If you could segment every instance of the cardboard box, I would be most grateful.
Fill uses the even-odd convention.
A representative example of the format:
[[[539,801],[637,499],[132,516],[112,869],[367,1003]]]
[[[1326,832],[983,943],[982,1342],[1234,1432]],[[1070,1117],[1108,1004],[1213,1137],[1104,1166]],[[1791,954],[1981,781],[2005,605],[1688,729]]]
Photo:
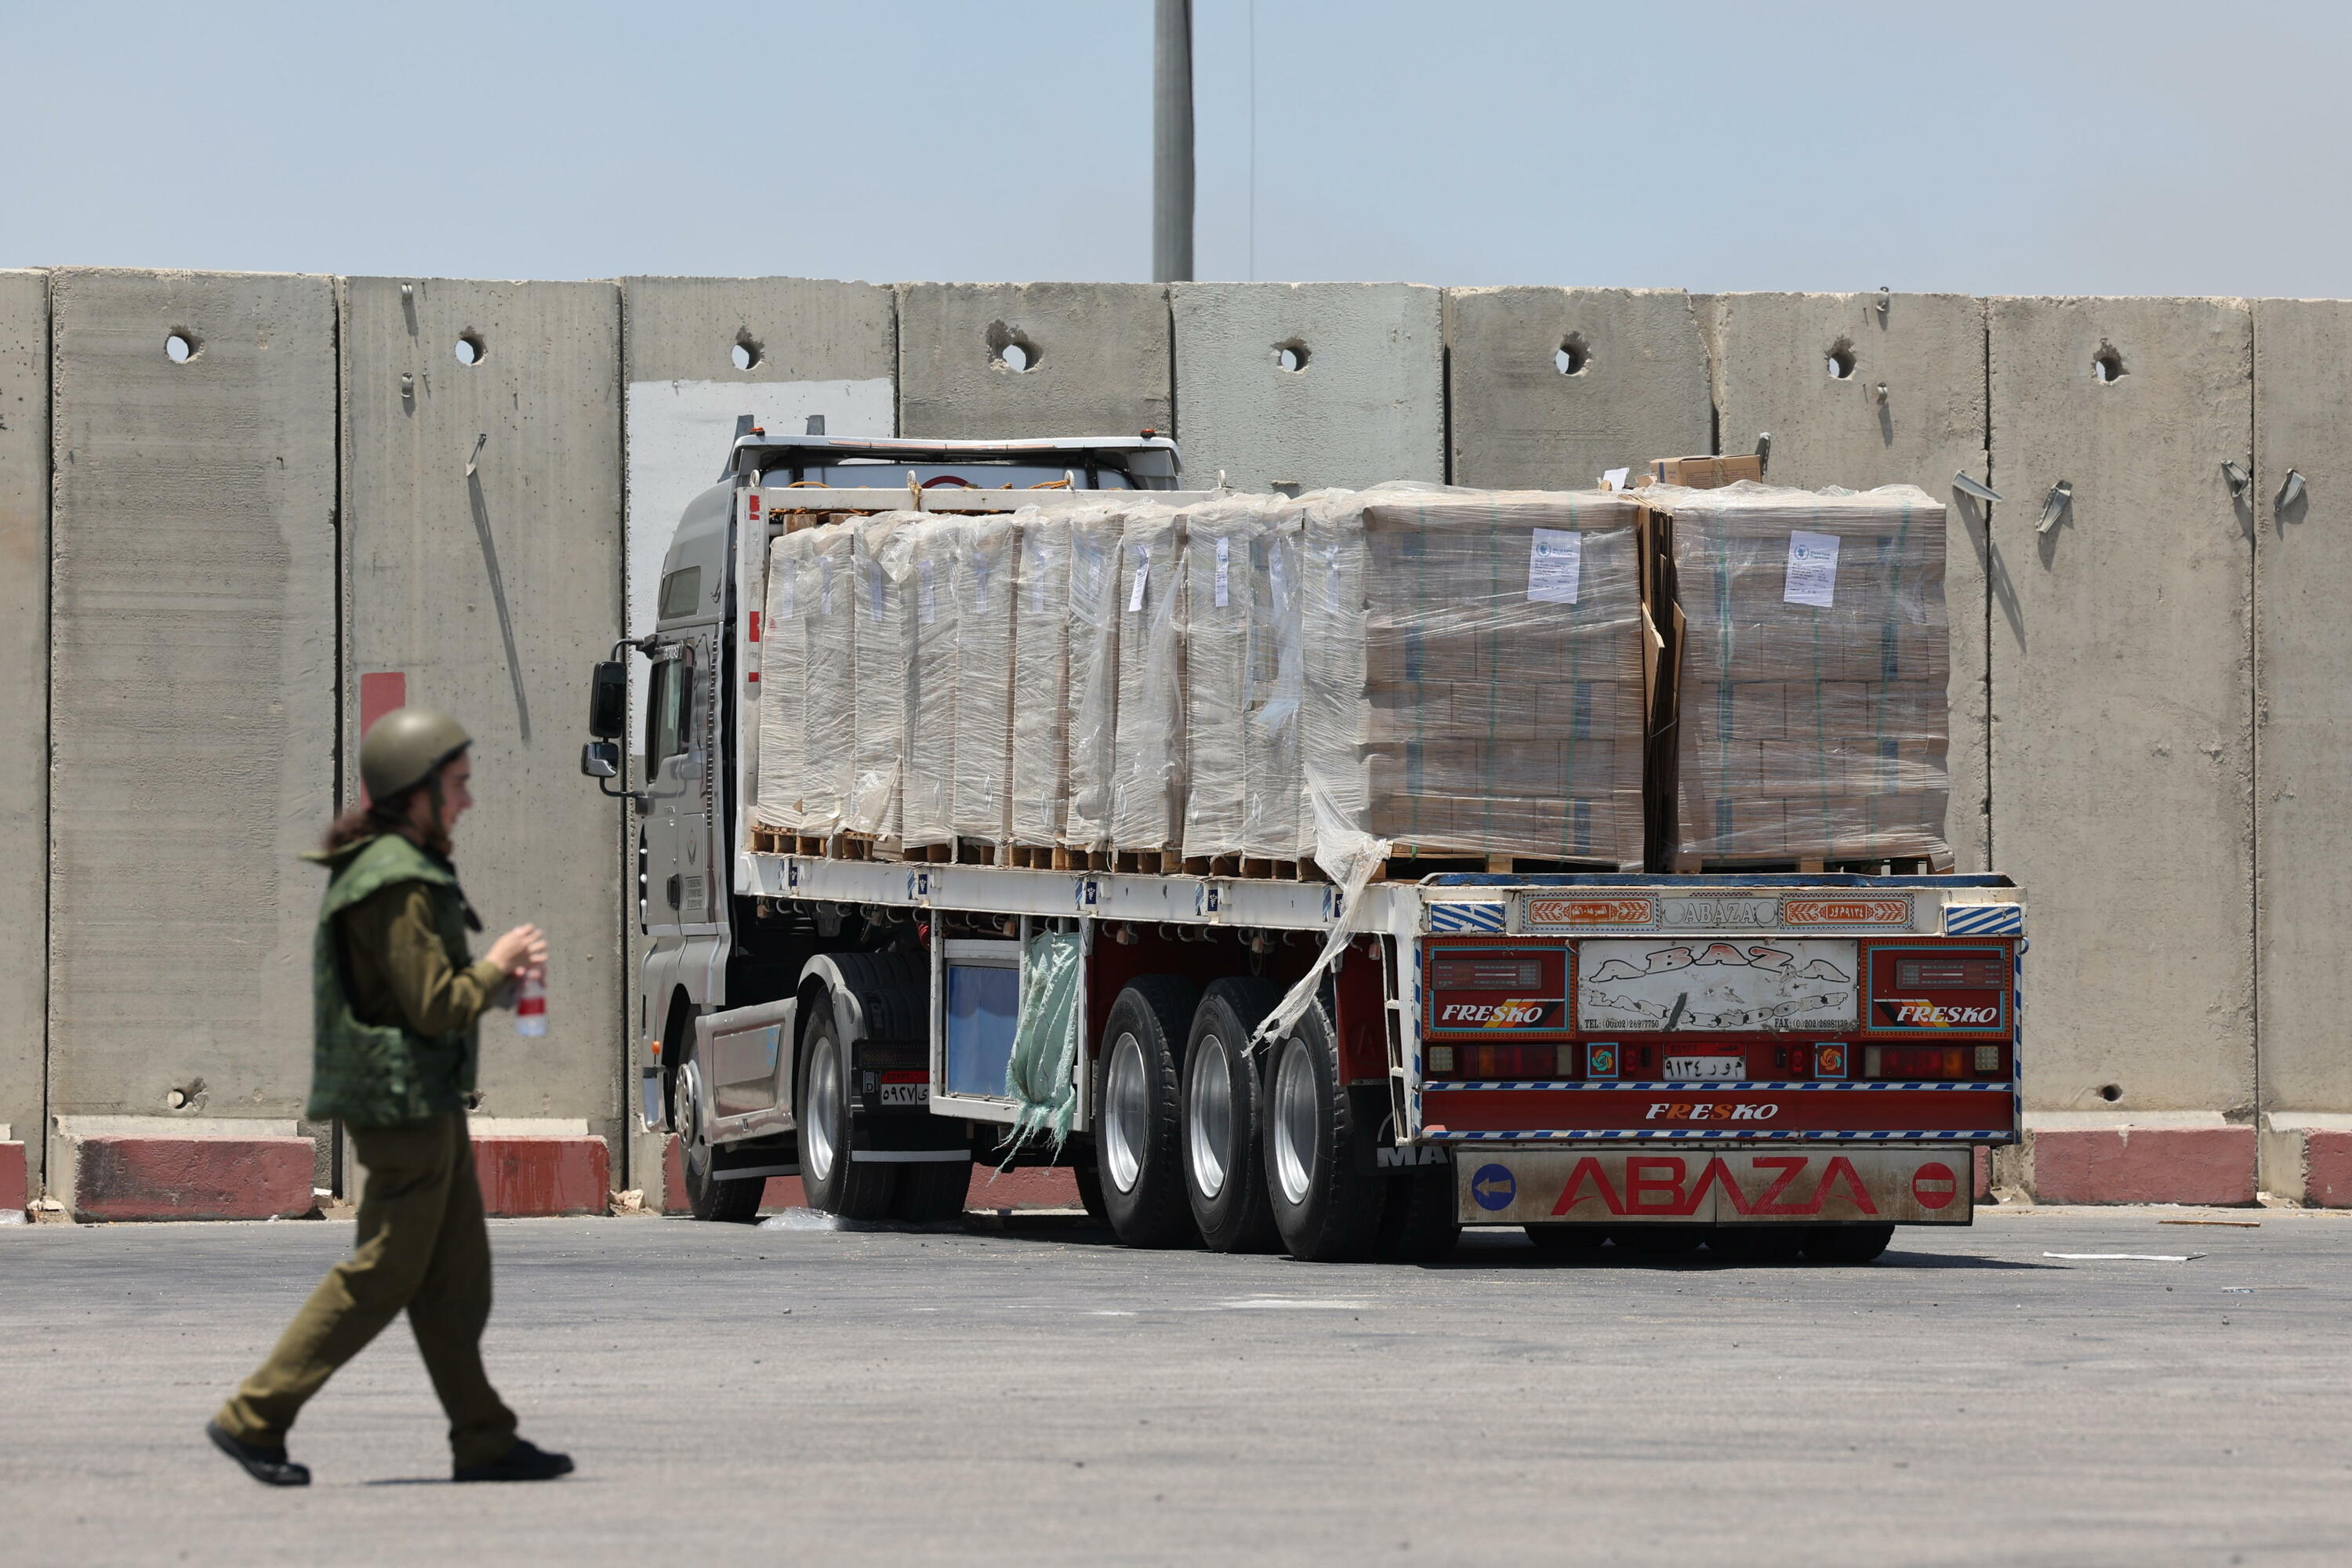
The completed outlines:
[[[1743,456],[1725,457],[1705,455],[1654,459],[1650,467],[1650,477],[1654,482],[1693,489],[1720,488],[1742,480],[1761,482],[1763,476],[1763,458],[1759,453]]]

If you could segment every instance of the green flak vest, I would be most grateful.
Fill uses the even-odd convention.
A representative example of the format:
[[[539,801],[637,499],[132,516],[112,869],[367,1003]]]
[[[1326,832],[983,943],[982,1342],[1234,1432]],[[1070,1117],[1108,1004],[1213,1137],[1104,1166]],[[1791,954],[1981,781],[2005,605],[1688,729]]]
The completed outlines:
[[[328,854],[305,855],[331,871],[314,939],[315,1035],[312,1085],[305,1115],[311,1120],[339,1119],[351,1127],[373,1129],[415,1123],[463,1109],[475,1085],[479,1044],[477,1026],[428,1037],[400,1026],[371,1026],[355,1017],[345,984],[336,917],[384,888],[413,880],[431,887],[436,928],[453,969],[463,970],[471,963],[466,942],[465,901],[449,868],[398,834],[383,834]]]

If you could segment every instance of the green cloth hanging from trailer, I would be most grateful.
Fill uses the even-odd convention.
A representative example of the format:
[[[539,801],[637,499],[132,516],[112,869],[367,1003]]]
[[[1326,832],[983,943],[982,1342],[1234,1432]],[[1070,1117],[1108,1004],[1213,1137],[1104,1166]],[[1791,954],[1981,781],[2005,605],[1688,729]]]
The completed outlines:
[[[1021,1107],[1009,1144],[1016,1149],[1035,1132],[1048,1134],[1057,1153],[1068,1136],[1077,1103],[1076,1068],[1078,1055],[1080,981],[1083,968],[1082,937],[1076,932],[1046,931],[1034,937],[1024,952],[1015,1034],[1006,1068],[1005,1093]]]

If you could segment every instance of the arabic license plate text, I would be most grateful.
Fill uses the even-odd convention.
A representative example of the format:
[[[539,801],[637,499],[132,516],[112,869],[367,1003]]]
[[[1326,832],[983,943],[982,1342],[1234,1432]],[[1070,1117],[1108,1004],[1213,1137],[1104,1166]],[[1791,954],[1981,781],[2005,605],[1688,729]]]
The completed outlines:
[[[1662,1062],[1662,1077],[1668,1080],[1688,1081],[1735,1080],[1746,1078],[1746,1065],[1744,1057],[1729,1055],[1667,1057]]]
[[[928,1104],[929,1091],[928,1083],[884,1083],[880,1088],[880,1103],[884,1106],[922,1106]]]

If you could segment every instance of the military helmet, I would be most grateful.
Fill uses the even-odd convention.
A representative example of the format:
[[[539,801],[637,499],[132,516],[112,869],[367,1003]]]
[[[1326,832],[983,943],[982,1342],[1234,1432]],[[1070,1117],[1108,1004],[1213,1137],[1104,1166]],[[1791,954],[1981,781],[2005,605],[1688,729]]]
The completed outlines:
[[[361,776],[372,800],[382,803],[416,786],[470,745],[471,738],[455,720],[429,709],[407,706],[384,713],[367,731],[360,750]]]

